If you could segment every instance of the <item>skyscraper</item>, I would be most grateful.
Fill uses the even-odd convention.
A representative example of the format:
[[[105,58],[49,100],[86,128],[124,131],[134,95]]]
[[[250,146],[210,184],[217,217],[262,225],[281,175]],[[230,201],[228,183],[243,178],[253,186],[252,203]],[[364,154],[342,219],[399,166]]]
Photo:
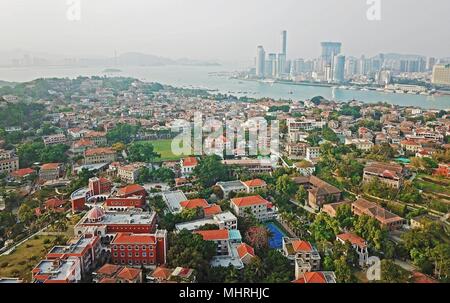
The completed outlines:
[[[281,53],[285,55],[286,57],[287,53],[287,31],[285,30],[284,29],[281,33]]]
[[[337,56],[339,53],[340,55],[342,43],[338,42],[323,42],[321,43],[322,51],[321,58],[322,58],[324,65],[328,65],[332,63],[333,56]]]
[[[333,82],[340,83],[344,81],[345,80],[344,76],[345,74],[345,56],[341,55],[337,56],[335,56],[333,60]]]
[[[264,78],[265,72],[265,52],[263,46],[259,46],[257,47],[256,66],[256,76],[259,78]]]
[[[270,72],[271,70],[270,76],[274,78],[277,76],[278,68],[277,59],[277,55],[274,53],[269,53],[268,56],[268,61],[270,62],[271,66]],[[266,71],[267,73],[268,75],[268,71]]]
[[[277,56],[278,61],[277,64],[278,69],[277,74],[278,78],[279,77],[283,74],[285,73],[286,57],[286,55],[281,53]]]

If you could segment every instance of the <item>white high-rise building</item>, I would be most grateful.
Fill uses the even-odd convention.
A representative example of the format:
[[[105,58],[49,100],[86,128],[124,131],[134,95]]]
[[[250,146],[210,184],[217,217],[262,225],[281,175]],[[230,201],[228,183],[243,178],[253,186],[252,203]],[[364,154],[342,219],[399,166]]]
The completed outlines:
[[[436,85],[439,85],[450,86],[450,64],[445,64],[447,65],[441,64],[437,64],[439,65],[434,65],[432,77],[432,83]]]
[[[256,66],[256,76],[259,78],[264,78],[265,74],[265,52],[263,46],[259,46],[257,47]]]

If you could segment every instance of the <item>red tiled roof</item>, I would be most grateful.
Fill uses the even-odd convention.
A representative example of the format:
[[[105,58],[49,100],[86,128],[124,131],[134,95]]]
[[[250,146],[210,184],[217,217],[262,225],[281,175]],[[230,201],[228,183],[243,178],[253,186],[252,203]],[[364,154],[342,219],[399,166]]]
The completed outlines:
[[[75,142],[74,143],[74,147],[92,146],[94,145],[94,142],[88,139],[81,139]]]
[[[182,159],[183,166],[196,166],[197,164],[198,163],[196,158],[194,157],[189,157]]]
[[[167,268],[163,267],[158,267],[153,271],[152,276],[152,277],[160,279],[169,279],[172,273],[172,269]]]
[[[117,272],[120,268],[120,266],[118,265],[110,264],[106,264],[101,267],[101,268],[96,271],[96,273],[111,276]]]
[[[348,241],[352,244],[355,245],[357,245],[362,248],[366,247],[367,245],[364,239],[352,233],[345,233],[337,235],[338,238],[345,242]]]
[[[118,233],[111,243],[114,244],[151,244],[156,242],[155,237],[153,234],[140,234],[122,233]]]
[[[183,208],[192,209],[199,207],[204,208],[209,206],[208,202],[204,199],[190,199],[192,200],[188,200],[180,202],[180,206]]]
[[[24,168],[22,169],[17,170],[13,172],[12,171],[12,175],[16,177],[23,177],[34,173],[36,171],[30,168]]]
[[[139,269],[132,268],[128,267],[126,267],[122,270],[121,270],[117,276],[117,278],[123,279],[126,280],[134,280],[141,274],[141,270]]]
[[[46,163],[41,166],[41,170],[53,170],[57,169],[60,165],[60,163]]]
[[[236,198],[231,199],[231,202],[237,206],[240,207],[242,207],[254,205],[268,204],[269,202],[260,196],[258,195],[254,196],[252,196]]]
[[[110,148],[94,148],[92,149],[86,150],[85,155],[86,156],[98,155],[103,154],[114,154],[117,152]]]
[[[45,203],[47,209],[58,208],[64,205],[65,203],[65,202],[57,198],[52,198],[48,200]]]
[[[128,185],[119,189],[117,195],[121,196],[124,195],[129,195],[137,192],[144,191],[145,191],[145,188],[138,184],[131,184],[133,185]]]
[[[222,212],[222,210],[220,206],[216,204],[213,204],[209,206],[204,208],[204,212],[205,216],[209,216],[217,214]]]
[[[203,238],[203,240],[225,240],[229,239],[229,231],[227,230],[206,230],[202,231],[195,231],[195,233],[201,235]]]
[[[255,253],[253,248],[249,245],[245,243],[241,243],[237,248],[237,251],[241,259],[246,255],[248,254],[252,256],[253,257],[255,257]]]
[[[292,246],[295,252],[299,252],[300,251],[305,252],[309,252],[313,251],[312,245],[307,241],[298,240],[294,240],[293,242],[292,240]]]
[[[252,179],[254,180],[250,180],[243,183],[249,187],[257,187],[266,186],[266,182],[264,180],[258,179]]]
[[[307,272],[303,275],[304,276],[296,281],[300,281],[296,283],[328,283],[326,281],[326,279],[322,272]],[[302,281],[303,279],[303,282]]]

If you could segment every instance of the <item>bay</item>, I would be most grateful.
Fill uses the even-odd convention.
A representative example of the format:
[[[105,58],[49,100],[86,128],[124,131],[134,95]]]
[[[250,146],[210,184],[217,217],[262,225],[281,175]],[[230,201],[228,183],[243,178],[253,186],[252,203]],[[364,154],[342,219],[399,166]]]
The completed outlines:
[[[450,109],[450,96],[431,96],[389,93],[373,91],[348,90],[337,88],[275,83],[264,83],[253,81],[244,81],[236,79],[231,79],[225,74],[242,69],[235,66],[166,66],[144,67],[117,67],[122,71],[113,73],[106,73],[105,69],[112,67],[55,67],[0,67],[0,80],[18,82],[30,81],[37,78],[62,77],[73,78],[79,76],[129,76],[145,81],[152,81],[164,84],[181,87],[210,89],[222,93],[259,98],[264,97],[279,99],[303,100],[317,96],[322,96],[330,100],[343,101],[357,100],[367,103],[386,102],[390,104],[405,106],[416,106],[429,109]]]

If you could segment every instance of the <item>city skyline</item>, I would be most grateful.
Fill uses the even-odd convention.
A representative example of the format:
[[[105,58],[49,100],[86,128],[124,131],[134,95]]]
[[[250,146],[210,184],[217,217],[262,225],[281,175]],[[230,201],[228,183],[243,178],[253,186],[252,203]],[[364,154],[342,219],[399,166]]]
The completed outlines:
[[[113,56],[114,52],[121,53],[134,51],[174,58],[188,57],[193,59],[248,62],[254,55],[254,45],[264,45],[266,50],[280,51],[280,30],[289,31],[288,58],[315,58],[320,51],[320,41],[339,41],[343,43],[342,53],[348,55],[362,55],[373,56],[379,53],[391,53],[414,54],[439,58],[449,56],[450,40],[436,39],[431,33],[450,27],[450,22],[445,13],[450,9],[450,2],[443,0],[433,1],[433,6],[421,0],[411,1],[402,0],[382,1],[381,21],[369,21],[366,16],[368,6],[365,1],[353,1],[350,6],[349,0],[337,1],[324,0],[317,3],[310,1],[283,1],[275,3],[271,1],[246,1],[238,5],[237,1],[203,1],[147,1],[135,0],[131,6],[103,0],[82,1],[80,21],[69,21],[66,17],[67,3],[53,0],[33,1],[13,1],[7,0],[0,3],[0,25],[15,30],[3,34],[1,51],[17,49],[39,52],[62,54],[66,56]],[[351,27],[348,23],[350,17],[352,21]],[[34,24],[32,30],[27,24]],[[112,22],[121,19],[120,23]]]

